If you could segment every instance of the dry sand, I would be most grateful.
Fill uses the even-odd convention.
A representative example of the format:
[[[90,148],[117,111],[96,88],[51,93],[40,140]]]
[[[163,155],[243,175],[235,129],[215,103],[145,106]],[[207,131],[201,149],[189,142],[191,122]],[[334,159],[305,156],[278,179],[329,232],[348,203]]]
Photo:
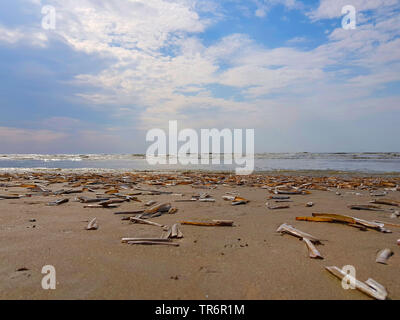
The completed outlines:
[[[368,191],[341,190],[341,197],[330,191],[314,191],[309,195],[294,195],[289,209],[277,210],[268,210],[265,205],[270,194],[267,190],[255,187],[241,186],[220,186],[213,190],[194,189],[189,185],[177,185],[161,189],[185,194],[183,197],[172,195],[141,195],[137,197],[144,202],[125,202],[117,209],[83,209],[84,203],[72,202],[77,195],[57,196],[35,196],[13,200],[0,200],[0,299],[370,299],[356,290],[343,290],[339,281],[325,270],[324,266],[337,266],[352,265],[356,267],[357,279],[364,281],[371,277],[385,286],[391,299],[400,299],[400,247],[395,243],[400,237],[400,228],[388,227],[394,233],[386,234],[373,230],[361,231],[353,227],[338,224],[296,221],[295,216],[310,216],[314,212],[329,212],[349,215],[369,220],[381,220],[393,223],[400,223],[400,219],[389,218],[391,213],[349,210],[348,204],[367,204],[371,197]],[[130,245],[121,243],[121,237],[161,236],[161,228],[122,221],[114,212],[143,209],[143,203],[153,199],[159,202],[169,201],[180,210],[175,214],[167,214],[149,220],[168,225],[184,220],[201,221],[216,219],[234,220],[235,227],[202,227],[183,225],[181,229],[185,238],[173,241],[181,243],[179,247]],[[289,235],[280,235],[275,232],[281,223],[287,223],[303,231],[323,239],[323,244],[317,247],[325,259],[321,260],[310,259],[304,243]],[[52,265],[56,268],[57,290],[43,290],[41,286],[42,277],[41,270],[44,265]],[[216,199],[215,203],[190,202],[182,203],[173,201],[206,191]],[[239,192],[241,196],[251,200],[247,205],[234,206],[221,198],[227,192]],[[375,260],[377,251],[384,248],[391,248],[394,252],[387,265],[377,264]],[[55,207],[46,206],[47,202],[68,197],[71,202]],[[86,231],[87,222],[95,217],[98,221],[99,229],[95,231]],[[0,193],[26,193],[26,188],[0,188]],[[400,191],[390,192],[385,198],[400,200]],[[305,204],[311,201],[315,203],[315,207],[307,208]],[[52,190],[61,189],[61,185],[51,185]],[[86,192],[80,195],[94,197],[94,193]],[[26,267],[28,271],[15,271]],[[147,186],[149,190],[157,186]]]

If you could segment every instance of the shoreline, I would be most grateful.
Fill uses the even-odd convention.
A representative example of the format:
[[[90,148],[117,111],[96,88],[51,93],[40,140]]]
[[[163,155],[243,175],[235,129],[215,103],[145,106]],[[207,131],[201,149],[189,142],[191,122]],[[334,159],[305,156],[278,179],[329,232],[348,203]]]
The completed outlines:
[[[210,174],[236,175],[234,170],[227,170],[181,169],[166,169],[162,170],[158,169],[150,170],[141,170],[125,168],[118,169],[102,168],[42,168],[0,168],[0,174],[44,173],[64,173],[68,174],[83,173],[111,173],[118,174],[129,173],[138,174],[142,173],[155,174],[184,174],[186,173],[201,174],[205,173]],[[250,176],[254,175],[271,176],[301,176],[324,177],[334,176],[341,177],[380,177],[395,178],[400,177],[400,172],[381,172],[361,171],[325,170],[283,170],[263,170],[259,171],[255,170]]]

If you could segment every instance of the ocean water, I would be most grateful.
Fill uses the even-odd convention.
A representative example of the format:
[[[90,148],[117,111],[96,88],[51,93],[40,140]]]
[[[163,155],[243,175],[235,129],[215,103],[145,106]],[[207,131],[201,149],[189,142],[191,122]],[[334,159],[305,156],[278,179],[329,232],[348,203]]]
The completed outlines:
[[[219,160],[221,164],[197,165],[192,164],[188,165],[177,164],[173,165],[150,165],[147,161],[145,155],[115,154],[89,154],[85,155],[71,154],[46,155],[42,154],[0,154],[0,165],[1,171],[36,169],[97,169],[132,170],[139,171],[148,170],[153,171],[188,170],[232,171],[237,167],[243,167],[243,165],[237,165],[231,155],[212,155],[206,154],[189,156],[193,159],[209,158],[210,162]],[[255,155],[254,164],[254,172],[289,171],[327,171],[373,173],[400,173],[400,152],[398,153],[263,153]],[[230,159],[234,162],[231,164],[223,164]]]

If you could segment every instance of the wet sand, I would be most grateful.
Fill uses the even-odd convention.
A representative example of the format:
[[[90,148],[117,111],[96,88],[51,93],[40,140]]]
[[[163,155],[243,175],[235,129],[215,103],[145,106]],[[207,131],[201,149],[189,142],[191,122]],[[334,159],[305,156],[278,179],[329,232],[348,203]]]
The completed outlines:
[[[31,192],[32,196],[18,199],[0,200],[0,299],[371,299],[357,290],[344,290],[339,280],[327,272],[324,267],[352,265],[356,268],[356,278],[362,281],[372,278],[385,286],[391,299],[400,299],[400,247],[395,243],[400,237],[400,228],[388,227],[393,233],[387,234],[373,230],[363,231],[341,224],[296,221],[295,216],[311,216],[313,212],[324,212],[348,215],[368,220],[377,220],[400,224],[400,219],[392,218],[390,212],[355,211],[348,208],[349,204],[367,204],[373,198],[367,189],[340,189],[341,196],[334,191],[311,190],[308,195],[291,195],[290,209],[268,210],[265,205],[271,193],[259,186],[219,184],[215,189],[197,189],[190,185],[162,186],[143,183],[134,184],[141,188],[169,191],[184,195],[137,195],[138,201],[123,202],[118,209],[85,209],[84,204],[73,200],[78,196],[94,197],[96,193],[85,191],[79,194],[45,196]],[[174,240],[180,247],[130,245],[121,243],[121,237],[160,237],[162,229],[154,226],[129,223],[113,212],[140,210],[148,200],[172,203],[179,211],[174,214],[166,214],[149,220],[170,226],[181,221],[205,221],[215,219],[234,220],[234,227],[204,227],[181,225],[184,239]],[[292,236],[276,234],[276,230],[284,222],[322,239],[323,245],[316,246],[323,256],[323,260],[310,259],[305,244]],[[44,265],[52,265],[56,268],[57,290],[43,290],[41,286],[43,275],[41,271]],[[251,202],[244,205],[233,206],[222,198],[227,192],[236,192]],[[173,202],[179,199],[185,199],[202,192],[208,192],[217,202]],[[375,262],[377,251],[389,247],[394,253],[386,266]],[[5,186],[15,180],[10,179],[0,189],[0,194],[27,193],[27,188]],[[99,230],[86,231],[87,221],[95,217],[99,222]],[[46,206],[47,202],[69,197],[70,202],[54,207]],[[400,191],[388,191],[386,198],[400,201]],[[54,191],[66,187],[67,183],[54,183],[45,187]],[[310,209],[304,205],[311,201],[316,204]],[[94,190],[101,195],[107,189]],[[136,190],[121,190],[122,194]],[[394,207],[382,205],[386,210]],[[27,271],[15,271],[26,267]]]

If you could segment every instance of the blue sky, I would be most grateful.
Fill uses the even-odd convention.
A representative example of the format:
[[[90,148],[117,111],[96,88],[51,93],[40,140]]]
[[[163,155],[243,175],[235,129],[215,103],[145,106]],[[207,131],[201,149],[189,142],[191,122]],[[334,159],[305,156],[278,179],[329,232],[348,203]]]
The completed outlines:
[[[255,128],[256,152],[285,152],[400,151],[398,128],[400,117],[400,0],[222,0],[156,0],[138,1],[122,0],[106,1],[84,0],[4,0],[0,12],[0,102],[2,114],[0,121],[0,153],[144,153],[148,145],[145,140],[146,131],[152,128],[166,128],[169,120],[178,120],[179,128]],[[353,30],[343,30],[341,8],[346,5],[353,5],[357,13],[357,27]],[[56,14],[56,27],[53,31],[42,28],[42,8],[47,5],[54,7]]]

